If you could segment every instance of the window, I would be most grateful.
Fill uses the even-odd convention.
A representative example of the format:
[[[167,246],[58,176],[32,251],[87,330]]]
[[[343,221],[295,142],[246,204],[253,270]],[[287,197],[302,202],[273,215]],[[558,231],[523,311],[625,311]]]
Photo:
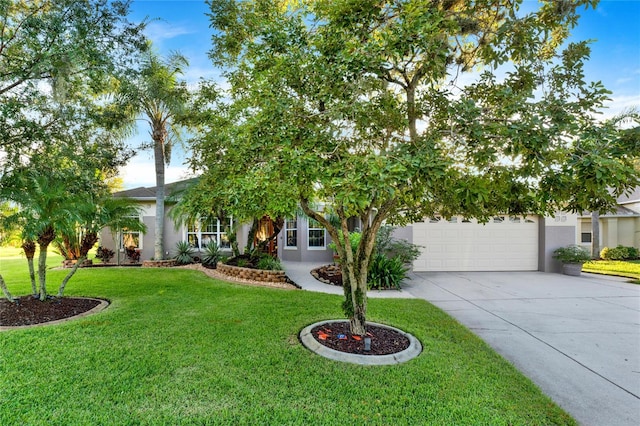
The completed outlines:
[[[120,234],[120,249],[126,248],[137,249],[142,249],[142,245],[141,232],[137,231],[130,230],[126,228],[122,228]],[[139,220],[139,216],[129,216],[132,218]]]
[[[592,233],[590,232],[582,232],[581,235],[581,242],[584,243],[591,243],[592,241]]]
[[[285,219],[285,248],[293,249],[297,248],[297,218],[291,219]]]
[[[308,247],[311,249],[321,249],[325,248],[325,230],[320,223],[313,219],[309,218],[308,238]]]
[[[232,218],[223,218],[222,220],[218,219],[206,220],[196,220],[187,224],[187,240],[192,248],[203,248],[212,241],[215,241],[221,249],[230,249],[230,241],[228,237],[228,233],[232,224]]]

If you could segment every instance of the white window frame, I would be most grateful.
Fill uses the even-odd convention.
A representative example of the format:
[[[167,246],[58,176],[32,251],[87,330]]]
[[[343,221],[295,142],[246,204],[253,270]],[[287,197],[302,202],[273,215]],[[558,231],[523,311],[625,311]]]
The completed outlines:
[[[326,250],[327,245],[326,230],[320,223],[309,217],[307,223],[308,224],[307,231],[307,250]],[[320,231],[321,229],[323,232],[323,246],[310,246],[311,238],[311,231]],[[311,226],[314,221],[320,226],[318,227],[313,227]]]
[[[224,223],[218,218],[215,219],[215,223],[212,221],[208,223],[204,222],[200,219],[196,219],[193,223],[188,223],[186,226],[186,241],[189,241],[190,235],[197,239],[197,245],[192,245],[192,247],[198,250],[202,250],[208,242],[215,240],[221,250],[230,251],[232,248],[225,229],[226,221],[229,220],[229,227],[233,226],[233,217],[228,218],[224,218]],[[206,243],[203,244],[203,234],[206,238]]]
[[[299,222],[297,217],[293,218],[285,219],[284,235],[285,239],[284,250],[298,250],[298,224]],[[293,231],[295,236],[294,239],[294,245],[289,245],[289,231]],[[291,221],[296,227],[289,227]]]
[[[129,231],[124,228],[120,228],[120,235],[118,245],[118,249],[122,252],[124,252],[125,246],[124,244],[125,234],[129,234],[131,235],[138,234],[138,244],[135,248],[141,251],[143,248],[143,232],[139,231]],[[142,222],[142,218],[138,215],[127,216],[131,218],[136,218]]]

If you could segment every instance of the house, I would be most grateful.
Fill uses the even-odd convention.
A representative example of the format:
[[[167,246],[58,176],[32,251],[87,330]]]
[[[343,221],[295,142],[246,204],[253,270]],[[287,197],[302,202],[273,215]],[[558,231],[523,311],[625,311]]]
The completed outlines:
[[[559,247],[578,243],[579,215],[560,213],[553,217],[528,216],[524,217],[496,216],[485,224],[459,216],[450,218],[436,217],[395,230],[395,236],[423,247],[422,253],[412,266],[415,271],[535,271],[558,272],[562,266],[552,256],[554,250]],[[331,241],[328,233],[319,223],[304,216],[285,219],[275,240],[268,245],[271,252],[286,261],[311,262],[333,262],[333,252],[328,246]],[[142,260],[152,259],[154,252],[155,188],[140,187],[115,193],[115,197],[129,197],[140,203],[143,210],[140,220],[147,225],[148,232],[143,235],[125,230],[106,231],[101,234],[101,245],[110,248],[119,247],[122,254],[124,246],[132,246],[140,250]],[[231,253],[233,218],[217,219],[209,223],[174,224],[167,213],[165,220],[165,257],[172,257],[176,242],[188,240],[195,249],[202,248],[208,241],[216,240],[223,252]],[[256,239],[262,241],[273,232],[273,223],[269,217],[260,219]],[[246,244],[250,226],[243,224],[237,227],[236,237],[241,250]],[[189,181],[165,185],[168,196],[186,185]],[[168,202],[165,211],[170,212],[172,205]]]
[[[607,247],[615,247],[619,245],[640,248],[640,187],[636,187],[630,194],[624,194],[617,198],[617,205],[615,210],[611,213],[600,215],[599,219],[600,225],[600,236],[599,245],[600,249]],[[579,244],[590,250],[592,247],[592,217],[590,213],[586,212],[579,216],[578,226]]]

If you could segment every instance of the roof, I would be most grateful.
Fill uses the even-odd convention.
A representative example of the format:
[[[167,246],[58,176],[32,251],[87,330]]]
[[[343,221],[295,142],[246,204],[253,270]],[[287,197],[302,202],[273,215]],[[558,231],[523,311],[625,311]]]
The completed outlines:
[[[628,194],[624,194],[618,197],[617,200],[618,204],[622,204],[622,205],[631,203],[635,203],[640,202],[640,186],[634,188],[632,192]]]
[[[113,193],[113,196],[117,198],[129,198],[141,201],[150,200],[155,200],[156,194],[156,186],[152,187],[139,187],[127,190],[120,191]],[[167,197],[175,193],[183,190],[196,182],[198,178],[193,178],[185,180],[171,183],[165,185],[165,193]]]

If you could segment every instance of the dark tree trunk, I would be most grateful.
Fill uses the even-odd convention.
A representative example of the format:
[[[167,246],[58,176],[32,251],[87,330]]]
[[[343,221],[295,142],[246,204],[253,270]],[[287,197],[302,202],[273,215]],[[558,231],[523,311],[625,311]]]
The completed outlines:
[[[23,241],[22,248],[25,254],[27,260],[29,271],[32,290],[32,294],[34,297],[38,294],[35,276],[34,260],[36,249],[36,242],[30,241]]]
[[[152,134],[154,142],[154,152],[156,183],[156,206],[155,229],[154,252],[154,260],[160,260],[164,259],[164,237],[165,183],[165,164],[164,145],[166,137],[166,131],[163,129],[154,129]]]

